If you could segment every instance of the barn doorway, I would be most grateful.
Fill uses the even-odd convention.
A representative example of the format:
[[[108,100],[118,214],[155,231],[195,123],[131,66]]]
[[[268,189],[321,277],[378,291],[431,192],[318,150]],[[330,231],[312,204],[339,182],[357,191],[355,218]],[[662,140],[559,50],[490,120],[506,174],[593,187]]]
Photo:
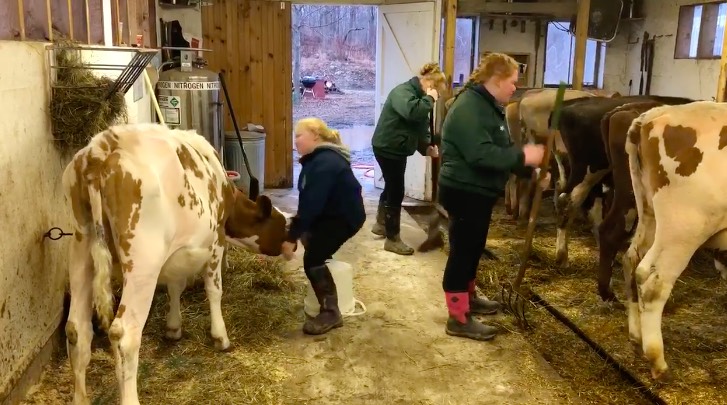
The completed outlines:
[[[371,143],[375,122],[374,114],[376,73],[377,7],[365,5],[294,4],[292,9],[293,117],[293,124],[302,118],[312,116],[323,119],[331,128],[339,130],[344,143],[351,149],[351,164],[363,186],[373,187],[373,168],[374,160]],[[299,155],[293,142],[294,176],[296,180],[300,170]],[[291,142],[295,134],[291,133]]]

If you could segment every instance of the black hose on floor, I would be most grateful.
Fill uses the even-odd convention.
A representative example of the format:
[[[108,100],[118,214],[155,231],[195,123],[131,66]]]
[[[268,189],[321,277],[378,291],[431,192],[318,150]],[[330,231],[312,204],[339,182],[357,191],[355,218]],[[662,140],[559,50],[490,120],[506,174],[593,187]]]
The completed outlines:
[[[574,332],[579,338],[585,342],[604,360],[618,371],[621,375],[624,378],[649,400],[658,405],[668,405],[668,403],[652,390],[648,387],[637,377],[610,355],[604,348],[594,341],[582,330],[563,314],[535,292],[531,290],[532,294],[531,302],[544,308],[554,317]]]

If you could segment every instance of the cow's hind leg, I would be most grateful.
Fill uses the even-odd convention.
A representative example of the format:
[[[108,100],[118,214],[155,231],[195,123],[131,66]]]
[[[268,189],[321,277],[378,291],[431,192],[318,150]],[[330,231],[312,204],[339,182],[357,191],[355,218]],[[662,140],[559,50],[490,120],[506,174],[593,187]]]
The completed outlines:
[[[647,215],[637,222],[637,227],[632,240],[624,256],[622,266],[625,284],[625,294],[627,299],[628,319],[628,328],[629,338],[637,354],[641,354],[642,343],[641,320],[641,313],[639,305],[639,297],[635,273],[641,259],[652,245],[655,231],[655,226],[654,217]]]
[[[517,209],[517,183],[518,179],[515,175],[510,175],[509,179],[506,185],[505,194],[505,202],[506,214],[513,216]]]
[[[672,217],[669,222],[663,220],[659,222],[659,229],[652,246],[639,264],[634,273],[639,294],[642,341],[643,352],[650,364],[652,377],[657,380],[668,381],[670,377],[665,359],[662,332],[662,316],[664,307],[669,297],[674,284],[687,265],[694,253],[704,241],[697,232],[685,232],[684,229],[689,229],[690,225],[676,224]]]
[[[116,371],[119,387],[121,405],[138,405],[137,377],[139,360],[139,353],[143,329],[148,317],[158,279],[164,259],[161,254],[164,250],[162,244],[150,242],[156,240],[163,240],[162,236],[156,236],[150,229],[143,229],[138,232],[146,236],[143,240],[134,238],[130,257],[124,257],[120,258],[124,272],[123,291],[118,310],[109,330],[109,335],[116,362]]]
[[[224,236],[220,236],[220,238],[213,246],[212,258],[209,262],[207,271],[205,273],[205,288],[210,307],[211,333],[216,349],[224,351],[230,349],[230,343],[221,309],[222,287],[222,261],[224,253],[224,245],[225,241]]]
[[[714,263],[715,267],[720,273],[722,279],[727,281],[727,250],[717,250],[715,253]]]
[[[621,308],[615,295],[610,285],[612,277],[614,260],[619,249],[627,237],[625,222],[625,216],[619,204],[613,204],[600,224],[598,229],[599,247],[598,291],[601,298],[604,302],[613,302],[617,307]]]
[[[181,301],[181,296],[186,286],[187,282],[186,278],[179,278],[168,282],[167,283],[167,288],[169,300],[169,311],[166,320],[166,338],[173,340],[179,340],[182,336]]]
[[[67,343],[67,350],[74,376],[74,390],[73,405],[80,405],[90,404],[87,394],[86,383],[86,370],[91,358],[91,346],[93,334],[92,323],[92,309],[93,265],[90,253],[90,237],[76,231],[75,238],[71,243],[69,267],[70,291],[71,296],[69,313],[65,328]]]

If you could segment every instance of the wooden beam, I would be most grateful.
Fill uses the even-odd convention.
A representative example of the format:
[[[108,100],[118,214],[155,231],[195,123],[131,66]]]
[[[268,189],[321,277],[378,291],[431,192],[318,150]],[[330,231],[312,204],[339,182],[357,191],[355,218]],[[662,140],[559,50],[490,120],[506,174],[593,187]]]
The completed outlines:
[[[51,0],[46,0],[46,14],[47,18],[48,34],[48,38],[50,42],[53,42],[54,34],[53,36],[52,19],[52,15]]]
[[[496,2],[477,0],[460,0],[458,7],[461,14],[504,14],[508,13],[517,14],[544,15],[548,15],[560,18],[569,18],[573,15],[576,8],[577,0],[569,0],[553,2],[521,3]]]
[[[456,24],[458,0],[444,0],[444,35],[443,42],[444,50],[443,54],[444,58],[444,72],[451,85],[453,80],[454,68],[455,48]]]
[[[127,45],[131,46],[136,43],[136,35],[142,32],[142,27],[141,29],[142,22],[138,17],[138,7],[142,6],[138,4],[141,0],[126,0],[127,26],[126,31],[128,34],[128,40]]]
[[[85,8],[85,22],[86,26],[87,42],[90,46],[91,42],[92,44],[91,33],[90,13],[89,6],[89,0],[85,0],[84,4]]]
[[[25,14],[23,4],[24,0],[17,0],[18,15],[19,19],[20,29],[20,34],[21,40],[25,40],[26,39],[25,18]]]
[[[727,36],[727,25],[726,23],[724,30],[720,63],[720,72],[718,80],[718,89],[716,97],[716,102],[725,102],[727,99]]]
[[[158,21],[156,15],[156,0],[148,0],[146,9],[145,9],[147,13],[145,18],[147,19],[144,28],[145,44],[148,44],[148,47],[156,48],[160,46],[158,42],[157,35],[157,27]]]
[[[73,40],[74,38],[74,26],[73,22],[74,18],[73,13],[72,4],[71,0],[67,0],[67,8],[69,24],[69,32],[68,34],[70,39]]]
[[[572,88],[576,90],[581,90],[583,81],[586,51],[586,46],[588,30],[590,9],[590,0],[579,0],[578,5],[578,11],[576,25],[576,37],[574,57],[574,64],[572,84]]]

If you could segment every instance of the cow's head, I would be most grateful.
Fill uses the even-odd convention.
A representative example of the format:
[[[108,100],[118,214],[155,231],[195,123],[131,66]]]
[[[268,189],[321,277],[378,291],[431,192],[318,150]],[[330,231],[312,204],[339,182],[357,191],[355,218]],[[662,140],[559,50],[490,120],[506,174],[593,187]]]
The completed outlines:
[[[255,252],[270,256],[277,256],[281,254],[281,247],[287,236],[287,225],[288,221],[284,215],[273,206],[269,197],[260,194],[255,201],[250,200],[243,192],[235,187],[231,203],[227,205],[230,210],[225,229],[228,241],[234,244]]]

